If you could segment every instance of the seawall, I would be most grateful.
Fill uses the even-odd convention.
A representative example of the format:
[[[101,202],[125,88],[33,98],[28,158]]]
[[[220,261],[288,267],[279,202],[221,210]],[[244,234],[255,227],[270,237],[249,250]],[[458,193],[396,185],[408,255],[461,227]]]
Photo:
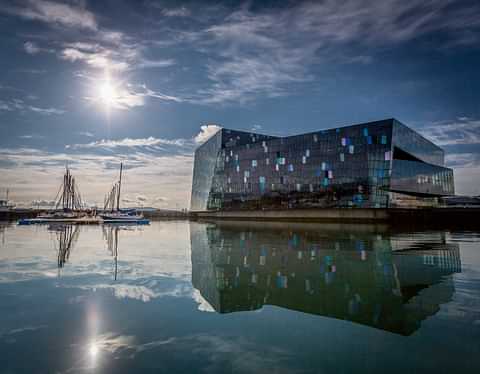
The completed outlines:
[[[329,222],[360,223],[385,223],[406,226],[436,226],[462,228],[476,227],[480,227],[480,208],[432,208],[410,209],[397,208],[383,209],[339,208],[326,208],[324,209],[306,209],[272,210],[214,211],[192,212],[189,217],[193,219],[236,220],[270,221]]]
[[[389,215],[387,209],[291,209],[287,210],[250,210],[228,211],[216,211],[194,212],[191,213],[192,218],[208,218],[223,219],[246,220],[272,220],[295,221],[337,221],[350,222],[355,221],[372,222],[385,221],[389,219]]]

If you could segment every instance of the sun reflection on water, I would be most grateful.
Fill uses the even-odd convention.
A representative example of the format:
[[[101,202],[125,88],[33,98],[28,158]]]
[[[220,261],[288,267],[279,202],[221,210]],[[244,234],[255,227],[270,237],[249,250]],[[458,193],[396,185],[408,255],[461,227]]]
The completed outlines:
[[[97,355],[99,351],[99,348],[96,342],[91,342],[88,350],[89,354],[92,358],[96,358]]]

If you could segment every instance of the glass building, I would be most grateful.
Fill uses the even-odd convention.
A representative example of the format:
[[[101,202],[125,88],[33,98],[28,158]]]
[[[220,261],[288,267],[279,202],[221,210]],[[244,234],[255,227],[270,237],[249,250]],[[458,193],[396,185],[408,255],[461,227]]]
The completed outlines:
[[[222,129],[196,150],[195,155],[191,202],[191,211],[220,210],[345,207],[384,208],[400,205],[433,205],[437,198],[454,194],[453,170],[445,167],[443,150],[416,132],[394,119],[378,121],[287,137],[279,137]]]

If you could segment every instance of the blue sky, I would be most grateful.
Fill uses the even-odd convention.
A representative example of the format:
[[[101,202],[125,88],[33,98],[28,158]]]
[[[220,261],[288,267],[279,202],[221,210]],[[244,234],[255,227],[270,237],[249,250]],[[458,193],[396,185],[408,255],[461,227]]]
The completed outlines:
[[[343,1],[189,2],[125,0],[89,1],[76,0],[60,2],[42,0],[0,1],[0,194],[8,187],[17,202],[27,205],[36,200],[53,200],[66,162],[70,165],[85,199],[90,202],[100,202],[115,178],[119,162],[124,161],[127,166],[124,203],[174,208],[189,206],[193,149],[216,129],[215,124],[231,128],[286,135],[385,118],[395,117],[445,148],[449,165],[455,167],[457,193],[480,194],[480,5],[478,1],[425,0]]]

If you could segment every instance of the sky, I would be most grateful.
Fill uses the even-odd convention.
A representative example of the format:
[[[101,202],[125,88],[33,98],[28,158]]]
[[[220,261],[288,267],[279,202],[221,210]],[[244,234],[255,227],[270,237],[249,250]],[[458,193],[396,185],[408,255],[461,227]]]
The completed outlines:
[[[289,135],[393,117],[419,132],[445,149],[447,165],[454,168],[457,194],[480,194],[480,1],[425,0],[263,1],[198,1],[108,0],[100,1],[0,0],[0,199],[9,187],[11,199],[19,205],[50,204],[57,192],[66,164],[71,168],[84,199],[91,204],[102,204],[104,196],[118,177],[119,163],[124,162],[123,204],[185,209],[189,206],[194,149],[220,126],[275,135]]]

